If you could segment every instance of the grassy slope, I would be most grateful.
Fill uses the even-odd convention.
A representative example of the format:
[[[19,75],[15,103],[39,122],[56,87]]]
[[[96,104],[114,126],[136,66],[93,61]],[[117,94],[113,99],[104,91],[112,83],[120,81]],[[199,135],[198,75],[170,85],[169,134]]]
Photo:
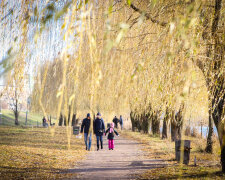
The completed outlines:
[[[1,124],[6,125],[10,125],[10,126],[15,124],[15,120],[14,115],[12,110],[2,110],[2,120]],[[42,125],[42,120],[43,116],[40,116],[42,115],[32,113],[28,113],[28,114],[27,118],[28,116],[27,125],[29,126],[34,125],[32,126]],[[20,125],[25,125],[26,117],[26,113],[24,112],[20,112],[19,115],[19,121]],[[52,122],[53,124],[54,120],[54,118]]]
[[[185,139],[191,140],[191,148],[190,160],[189,165],[182,165],[178,164],[175,160],[175,143],[170,141],[169,139],[165,140],[161,140],[161,139],[157,137],[153,137],[149,135],[143,134],[137,132],[123,131],[123,135],[129,138],[134,139],[142,143],[144,152],[147,152],[146,159],[163,159],[168,165],[167,167],[156,169],[151,169],[146,172],[140,176],[140,179],[213,179],[225,179],[225,175],[220,174],[221,169],[220,162],[220,150],[218,141],[214,138],[214,150],[213,154],[208,154],[204,152],[204,149],[207,141],[201,138],[185,137]],[[194,166],[194,160],[195,156],[197,160],[197,167]]]
[[[59,127],[51,131],[47,128],[32,128],[12,127],[0,126],[0,179],[35,179],[33,178],[41,179],[70,178],[76,174],[64,173],[58,173],[68,169],[74,167],[75,163],[83,158],[86,153],[84,150],[83,139],[76,139],[72,134],[71,139],[71,147],[69,151],[67,148],[68,140],[66,131],[66,127]]]

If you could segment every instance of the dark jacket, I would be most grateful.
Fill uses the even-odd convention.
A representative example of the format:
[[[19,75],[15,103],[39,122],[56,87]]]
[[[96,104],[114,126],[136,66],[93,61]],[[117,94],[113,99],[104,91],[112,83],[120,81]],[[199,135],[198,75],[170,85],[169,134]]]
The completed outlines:
[[[83,131],[84,128],[84,133],[88,133],[89,132],[90,124],[90,119],[85,118],[85,120],[84,118],[81,126],[81,134]]]
[[[96,136],[102,136],[103,134],[104,132],[105,134],[105,129],[104,120],[101,118],[102,119],[96,118],[93,124],[94,134],[95,132]]]
[[[115,139],[114,138],[114,132],[118,137],[119,134],[118,133],[114,128],[112,133],[108,132],[110,131],[110,129],[109,127],[106,131],[106,134],[109,133],[108,135],[108,139],[111,140]]]
[[[115,117],[113,120],[114,125],[115,124],[118,124],[119,120],[119,119]]]
[[[115,128],[118,128],[118,124],[119,120],[116,116],[113,120],[114,125],[115,123]]]

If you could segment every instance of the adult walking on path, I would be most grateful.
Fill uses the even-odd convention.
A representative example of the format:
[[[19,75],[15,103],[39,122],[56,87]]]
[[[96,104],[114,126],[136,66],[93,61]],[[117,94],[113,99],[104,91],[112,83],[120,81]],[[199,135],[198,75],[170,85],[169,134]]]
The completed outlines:
[[[121,114],[120,116],[120,121],[121,131],[123,128],[123,119]]]
[[[99,140],[101,144],[101,149],[103,149],[103,133],[105,133],[105,128],[104,121],[101,117],[101,115],[98,111],[97,116],[97,118],[95,120],[93,124],[94,134],[96,135],[97,143],[97,152],[99,149]]]
[[[81,132],[82,134],[84,129],[84,139],[86,147],[87,148],[85,149],[90,151],[91,147],[92,135],[91,133],[89,134],[90,123],[91,119],[90,114],[88,113],[86,118],[84,119],[83,119],[81,127]],[[89,144],[88,142],[89,139]]]
[[[113,120],[114,125],[115,123],[115,128],[118,128],[118,125],[119,119],[115,116]]]
[[[101,151],[101,153],[94,151],[90,151],[85,159],[81,162],[73,169],[68,170],[67,173],[73,173],[77,175],[74,179],[106,180],[135,179],[137,175],[143,173],[147,170],[152,168],[163,167],[165,166],[165,162],[162,160],[151,159],[147,159],[145,152],[141,150],[142,146],[136,141],[125,138],[122,136],[116,137],[117,144],[116,149],[110,151],[106,148]],[[106,136],[104,136],[105,142],[104,140],[104,145],[107,145]]]

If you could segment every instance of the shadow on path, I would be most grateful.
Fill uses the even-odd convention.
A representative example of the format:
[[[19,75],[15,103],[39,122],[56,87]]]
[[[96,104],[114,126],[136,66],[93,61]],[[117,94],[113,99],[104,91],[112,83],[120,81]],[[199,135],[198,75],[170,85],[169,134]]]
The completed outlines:
[[[91,151],[87,156],[87,158],[83,161],[76,167],[73,169],[69,169],[60,173],[73,173],[79,175],[74,179],[91,179],[95,180],[99,179],[134,179],[136,175],[142,173],[148,169],[164,167],[167,166],[163,160],[157,160],[153,159],[149,160],[145,158],[145,154],[141,149],[140,143],[132,140],[126,139],[120,136],[115,139],[115,148],[113,151],[107,149],[107,140],[104,136],[104,149],[102,150],[96,151],[96,147],[94,147],[95,151]]]

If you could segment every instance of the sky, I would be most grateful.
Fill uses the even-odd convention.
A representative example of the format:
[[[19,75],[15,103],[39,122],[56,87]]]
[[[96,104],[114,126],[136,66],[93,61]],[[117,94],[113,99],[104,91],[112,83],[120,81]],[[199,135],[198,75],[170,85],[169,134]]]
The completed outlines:
[[[66,42],[63,39],[63,34],[65,30],[61,28],[63,23],[63,18],[61,18],[56,21],[52,20],[46,24],[45,28],[41,34],[37,39],[37,43],[34,42],[34,38],[35,34],[40,28],[40,21],[37,23],[29,22],[27,36],[28,40],[26,47],[26,60],[27,62],[26,73],[30,75],[32,81],[34,75],[34,70],[38,65],[42,64],[48,60],[52,60],[58,56],[59,52],[66,46]],[[20,13],[21,5],[21,0],[16,1],[14,0],[6,0],[4,3],[4,8],[1,8],[0,13],[0,58],[0,63],[4,59],[8,57],[8,50],[12,47],[12,53],[18,53],[20,48],[21,33],[20,29],[21,21],[18,17],[18,13]],[[33,4],[31,12],[32,12],[36,5],[38,6],[39,13],[41,13],[44,7],[46,7],[46,0],[38,1],[38,4]],[[55,7],[58,11],[63,7],[65,0],[61,0],[55,3]],[[0,65],[1,73],[4,68]],[[8,13],[12,10],[13,8],[13,13]],[[18,40],[14,41],[16,37]],[[0,83],[3,83],[1,79]]]

